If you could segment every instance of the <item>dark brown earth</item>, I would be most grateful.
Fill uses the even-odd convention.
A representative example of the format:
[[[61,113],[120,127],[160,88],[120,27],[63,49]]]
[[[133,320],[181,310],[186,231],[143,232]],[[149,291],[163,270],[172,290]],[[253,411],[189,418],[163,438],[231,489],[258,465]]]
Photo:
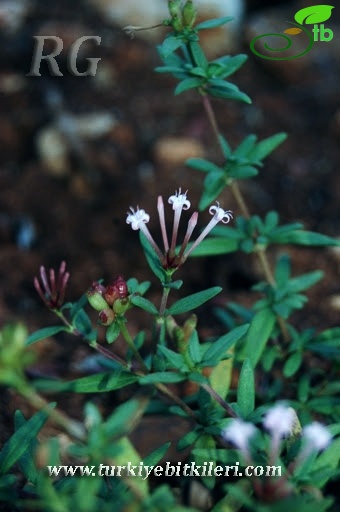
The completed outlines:
[[[156,153],[159,141],[170,135],[185,140],[193,136],[204,149],[208,158],[218,161],[218,153],[198,96],[187,93],[173,98],[174,81],[169,77],[155,74],[153,68],[160,63],[155,48],[144,41],[129,38],[119,29],[110,25],[80,0],[35,2],[24,25],[13,35],[1,34],[0,102],[2,114],[0,120],[0,324],[21,321],[30,331],[54,323],[53,315],[43,306],[31,283],[41,264],[57,267],[65,259],[71,274],[67,300],[75,300],[97,279],[112,280],[119,274],[141,280],[151,278],[135,234],[124,222],[129,205],[145,207],[152,214],[151,229],[158,230],[155,218],[157,194],[166,198],[178,188],[188,189],[193,206],[197,206],[201,188],[201,174],[183,166],[173,164]],[[213,102],[221,129],[233,147],[248,133],[256,133],[260,139],[281,131],[288,132],[288,139],[267,161],[258,178],[241,185],[252,212],[261,215],[272,209],[278,209],[282,223],[301,221],[307,229],[338,237],[340,176],[338,168],[340,131],[339,87],[339,42],[319,43],[303,58],[275,64],[253,56],[246,38],[252,23],[248,15],[242,33],[241,50],[249,55],[248,63],[235,75],[234,82],[254,100],[252,106],[220,101]],[[89,31],[102,36],[102,46],[91,48],[91,55],[101,57],[106,72],[99,81],[89,77],[73,77],[67,71],[66,53],[59,60],[64,77],[51,77],[47,68],[42,69],[42,77],[28,77],[33,49],[33,35],[42,32],[48,26],[63,38],[68,34],[71,41],[80,34]],[[335,250],[292,248],[284,248],[291,255],[294,275],[318,269],[325,271],[325,279],[311,290],[307,307],[293,316],[297,327],[321,330],[339,324],[339,254]],[[238,255],[210,260],[190,260],[180,272],[184,282],[183,293],[191,293],[212,285],[223,285],[222,303],[231,300],[249,305],[256,299],[249,289],[262,275],[251,257]],[[68,166],[56,175],[44,163],[37,148],[38,133],[55,122],[60,112],[76,116],[87,113],[110,113],[117,123],[101,137],[84,141],[66,142]],[[36,345],[39,358],[34,367],[36,373],[67,377],[82,375],[77,369],[80,361],[92,351],[76,339],[65,336]],[[4,442],[12,428],[13,411],[23,403],[3,388],[0,404],[2,414],[0,440]],[[79,417],[84,397],[58,396],[59,406]],[[209,311],[205,311],[199,326],[203,336],[223,329]],[[132,332],[146,324],[142,314],[131,315]],[[238,213],[234,200],[225,193],[222,204]],[[335,34],[340,32],[339,16],[335,12],[331,25]],[[293,2],[289,7],[293,15],[304,2]],[[51,107],[51,97],[59,97],[57,112]],[[160,298],[156,282],[149,299]],[[207,219],[206,213],[201,213],[201,227]],[[270,253],[272,260],[280,252],[281,248]],[[266,11],[257,11],[258,16],[267,17]],[[286,16],[279,9],[276,16]]]

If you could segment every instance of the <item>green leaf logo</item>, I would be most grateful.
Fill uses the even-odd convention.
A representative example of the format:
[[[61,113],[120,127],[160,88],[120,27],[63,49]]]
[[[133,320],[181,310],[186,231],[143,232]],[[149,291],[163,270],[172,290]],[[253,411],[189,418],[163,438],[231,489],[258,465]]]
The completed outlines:
[[[294,18],[300,25],[307,24],[312,24],[321,23],[329,19],[331,15],[331,12],[334,6],[326,5],[316,5],[307,7],[300,10],[295,14]]]

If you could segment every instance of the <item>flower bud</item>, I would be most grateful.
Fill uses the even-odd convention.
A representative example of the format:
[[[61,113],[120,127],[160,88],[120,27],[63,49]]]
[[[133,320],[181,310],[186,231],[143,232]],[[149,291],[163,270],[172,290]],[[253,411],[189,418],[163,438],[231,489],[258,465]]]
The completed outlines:
[[[194,24],[196,19],[197,11],[193,4],[193,0],[187,0],[183,8],[182,14],[183,16],[183,22],[185,27],[187,27],[192,28]]]
[[[113,306],[113,310],[116,314],[121,315],[123,315],[130,307],[130,301],[127,299],[118,299],[114,302]]]
[[[99,314],[99,320],[100,324],[104,326],[108,326],[112,324],[115,318],[115,314],[112,309],[108,308],[105,309],[100,311]]]
[[[104,293],[104,297],[109,306],[112,306],[115,301],[115,300],[119,298],[119,292],[117,288],[114,284],[112,284],[107,286]]]
[[[109,305],[104,298],[102,294],[102,290],[98,290],[98,286],[92,286],[88,291],[86,295],[88,300],[91,305],[95,310],[100,311],[109,307]]]
[[[180,14],[180,6],[181,0],[169,0],[168,2],[168,6],[171,17],[178,17]]]

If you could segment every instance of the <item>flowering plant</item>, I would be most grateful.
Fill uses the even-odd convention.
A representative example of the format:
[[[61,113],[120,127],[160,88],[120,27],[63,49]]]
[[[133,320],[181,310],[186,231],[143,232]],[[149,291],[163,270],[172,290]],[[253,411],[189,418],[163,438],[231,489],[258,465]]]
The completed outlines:
[[[285,134],[278,134],[258,142],[254,134],[248,137],[233,151],[219,129],[210,97],[250,103],[250,98],[227,79],[245,63],[246,55],[226,56],[209,62],[199,44],[200,31],[224,25],[229,19],[211,20],[195,25],[196,11],[192,1],[169,0],[169,18],[164,24],[172,29],[158,50],[163,63],[156,71],[171,74],[179,81],[175,93],[193,90],[198,93],[221,151],[222,165],[199,158],[189,159],[188,166],[206,174],[199,209],[208,207],[212,218],[192,243],[192,236],[198,222],[198,212],[191,213],[182,242],[177,240],[183,213],[192,205],[181,188],[167,199],[173,210],[172,232],[169,238],[163,198],[159,196],[157,202],[162,249],[147,227],[150,217],[143,208],[129,208],[126,221],[139,235],[146,260],[161,289],[160,304],[148,298],[152,283],[117,274],[108,285],[98,278],[75,303],[64,303],[70,275],[62,261],[58,274],[42,266],[33,284],[43,302],[60,319],[58,325],[41,329],[27,336],[23,327],[4,328],[0,336],[0,382],[23,396],[38,412],[28,419],[18,410],[15,419],[15,433],[0,450],[0,500],[22,508],[35,509],[56,512],[73,509],[84,511],[97,510],[138,511],[188,510],[279,512],[290,506],[295,512],[337,510],[338,503],[331,483],[339,473],[340,412],[332,356],[338,357],[339,327],[316,333],[312,330],[298,331],[291,322],[291,314],[307,302],[304,293],[323,276],[317,271],[291,278],[289,257],[281,256],[272,270],[267,254],[272,245],[287,244],[322,246],[340,245],[338,241],[320,234],[303,230],[300,224],[279,225],[278,212],[269,212],[264,219],[250,213],[238,182],[256,175],[264,160],[285,138]],[[239,251],[252,255],[258,260],[264,279],[253,288],[263,296],[249,309],[231,303],[215,311],[226,332],[209,338],[200,335],[198,309],[221,292],[221,287],[216,286],[179,298],[169,305],[169,293],[178,294],[183,282],[172,277],[190,258],[223,255]],[[29,349],[32,344],[60,333],[76,336],[96,351],[95,371],[84,377],[68,381],[57,379],[29,379],[27,369],[31,363]],[[41,396],[47,392],[106,393],[126,388],[125,399],[105,419],[93,399],[86,402],[83,421],[71,417]],[[183,420],[186,425],[175,441],[170,441],[164,431],[164,443],[142,457],[130,436],[144,418],[157,412],[173,423]],[[175,468],[167,458],[171,443],[175,445],[189,469],[191,497],[197,488],[201,497],[198,504],[186,497],[184,479],[179,480],[182,461]],[[45,471],[67,461],[76,461],[76,468],[90,467],[93,478],[72,478]],[[136,308],[144,313],[152,326],[149,331],[131,335],[130,318]],[[36,437],[49,417],[67,435],[42,441]],[[156,478],[146,481],[142,469],[158,467],[155,478],[171,467],[176,477],[159,484]],[[229,188],[238,211],[223,210]],[[315,354],[325,363],[318,369],[309,366],[308,354]],[[237,469],[229,479],[221,478],[221,463]],[[97,324],[87,310],[88,304],[98,313]],[[123,353],[113,343],[119,338],[125,342]],[[246,469],[238,473],[239,463]]]

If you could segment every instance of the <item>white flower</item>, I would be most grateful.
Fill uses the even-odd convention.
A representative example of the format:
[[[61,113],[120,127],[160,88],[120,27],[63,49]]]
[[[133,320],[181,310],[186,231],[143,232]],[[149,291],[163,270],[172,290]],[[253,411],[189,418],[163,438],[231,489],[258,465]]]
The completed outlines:
[[[321,451],[325,449],[329,444],[332,438],[332,436],[328,430],[321,423],[317,422],[313,422],[303,428],[302,433],[303,439],[305,440],[306,444],[305,450],[312,451],[312,450]]]
[[[248,444],[251,437],[255,434],[256,430],[255,426],[253,424],[245,422],[239,419],[234,419],[228,426],[223,429],[222,433],[222,437],[226,440],[230,442],[243,452],[244,454],[248,454]]]
[[[172,205],[173,210],[182,209],[186,210],[190,208],[191,203],[190,202],[187,198],[187,190],[186,192],[182,194],[181,192],[181,188],[179,188],[178,192],[176,191],[174,195],[170,196],[168,200],[169,204],[173,204]]]
[[[275,406],[268,410],[263,421],[264,426],[270,433],[274,438],[281,438],[291,433],[293,427],[295,422],[296,415],[294,410],[283,405],[280,404]]]
[[[217,206],[214,205],[209,208],[209,213],[213,216],[213,220],[216,220],[217,222],[221,221],[224,223],[229,223],[230,221],[233,217],[232,211],[228,210],[224,210],[219,206],[219,202],[216,202]]]
[[[221,221],[224,223],[227,223],[233,218],[232,211],[228,210],[224,210],[220,207],[218,201],[216,206],[214,205],[209,208],[209,212],[213,217],[205,228],[190,248],[190,249],[186,251],[184,255],[185,260],[189,255],[199,244],[216,225]]]
[[[148,223],[150,219],[150,215],[146,213],[144,209],[139,209],[138,205],[136,212],[131,206],[130,208],[131,212],[127,212],[127,217],[126,222],[127,224],[131,224],[131,226],[133,230],[137,230],[141,229],[142,224]]]

